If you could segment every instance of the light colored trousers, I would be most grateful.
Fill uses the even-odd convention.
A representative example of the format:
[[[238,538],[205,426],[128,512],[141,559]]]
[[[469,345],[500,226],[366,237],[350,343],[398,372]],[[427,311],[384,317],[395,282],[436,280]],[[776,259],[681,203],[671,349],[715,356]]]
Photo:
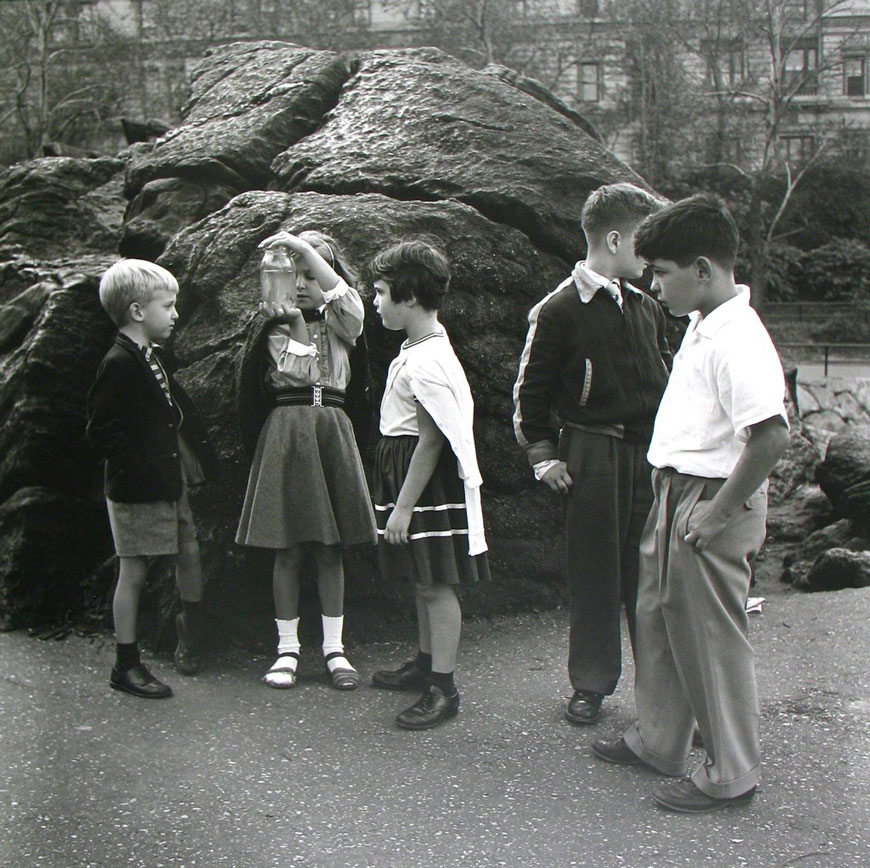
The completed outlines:
[[[751,578],[750,564],[764,541],[767,503],[766,485],[754,493],[724,531],[700,552],[684,541],[691,512],[699,501],[712,499],[725,480],[687,476],[667,468],[653,471],[652,481],[655,499],[642,536],[637,612],[636,695],[637,722],[623,736],[629,748],[651,766],[668,775],[678,776],[687,773],[694,723],[697,719],[708,758],[692,773],[692,780],[705,794],[718,798],[734,798],[755,786],[759,778],[759,710],[752,648],[747,638],[748,618],[744,609]]]

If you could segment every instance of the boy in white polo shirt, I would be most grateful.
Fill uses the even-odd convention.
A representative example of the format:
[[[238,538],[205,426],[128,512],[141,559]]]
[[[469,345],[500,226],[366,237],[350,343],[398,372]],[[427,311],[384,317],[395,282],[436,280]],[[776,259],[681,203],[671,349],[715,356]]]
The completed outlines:
[[[621,765],[647,765],[668,776],[686,775],[696,718],[708,756],[690,776],[662,785],[653,794],[657,804],[671,811],[698,813],[750,802],[759,779],[759,712],[752,650],[747,637],[748,620],[744,607],[750,581],[750,563],[765,538],[768,475],[789,442],[781,364],[767,332],[749,302],[749,287],[736,285],[732,274],[739,239],[734,221],[718,197],[697,195],[676,203],[647,218],[636,235],[636,251],[653,266],[653,288],[672,315],[692,315],[657,414],[648,457],[652,465],[655,500],[643,534],[637,612],[636,721],[619,740],[592,743],[597,757]]]

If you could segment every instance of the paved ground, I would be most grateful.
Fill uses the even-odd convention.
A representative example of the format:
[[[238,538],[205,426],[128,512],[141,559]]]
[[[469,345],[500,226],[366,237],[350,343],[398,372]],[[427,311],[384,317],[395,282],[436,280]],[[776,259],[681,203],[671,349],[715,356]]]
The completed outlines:
[[[566,617],[563,611],[468,624],[461,661],[462,712],[457,720],[429,734],[395,730],[392,718],[411,698],[368,688],[344,695],[328,687],[313,653],[304,659],[300,687],[290,692],[269,691],[258,680],[268,661],[228,655],[195,679],[181,679],[163,659],[154,666],[177,690],[173,700],[149,703],[107,689],[112,650],[108,640],[37,641],[21,633],[0,635],[0,795],[7,821],[0,829],[0,864],[5,868],[119,868],[123,866],[373,868],[523,866],[653,868],[761,866],[847,868],[870,865],[870,589],[808,596],[774,590],[752,627],[763,707],[764,782],[752,806],[695,818],[659,811],[649,794],[658,779],[650,772],[606,766],[589,756],[591,738],[619,734],[632,714],[630,666],[601,726],[590,730],[565,723],[561,711],[568,694],[564,672]],[[411,648],[393,643],[357,647],[353,658],[365,673],[402,658]]]

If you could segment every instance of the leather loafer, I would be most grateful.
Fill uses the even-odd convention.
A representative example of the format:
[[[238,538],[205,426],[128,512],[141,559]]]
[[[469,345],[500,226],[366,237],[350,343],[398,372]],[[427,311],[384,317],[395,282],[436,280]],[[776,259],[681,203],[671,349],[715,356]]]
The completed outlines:
[[[728,807],[746,805],[753,799],[757,787],[752,788],[744,793],[732,798],[718,798],[710,796],[699,789],[689,777],[665,784],[654,791],[653,796],[656,802],[663,808],[667,810],[682,813],[704,813],[723,809]]]
[[[174,654],[174,662],[177,670],[184,675],[194,675],[200,670],[202,663],[201,643],[198,642],[187,627],[183,612],[178,612],[175,621],[178,642]]]
[[[375,672],[372,677],[372,684],[378,687],[394,690],[403,690],[420,691],[426,688],[426,679],[427,673],[420,669],[415,659],[405,663],[396,670],[380,670]]]
[[[568,704],[565,715],[568,721],[575,724],[595,724],[600,720],[603,695],[591,691],[581,690],[576,690]]]
[[[646,763],[629,748],[624,739],[621,737],[611,741],[597,740],[592,743],[591,748],[594,755],[598,758],[611,764],[631,766],[646,765]]]
[[[110,678],[110,688],[130,693],[143,698],[166,698],[172,696],[171,688],[154,677],[146,665],[140,662],[127,669],[121,670],[113,666]]]
[[[430,684],[417,702],[399,714],[396,719],[397,726],[405,729],[416,730],[430,729],[437,726],[443,722],[456,716],[459,710],[460,698],[458,690],[451,696],[447,696],[436,686]]]

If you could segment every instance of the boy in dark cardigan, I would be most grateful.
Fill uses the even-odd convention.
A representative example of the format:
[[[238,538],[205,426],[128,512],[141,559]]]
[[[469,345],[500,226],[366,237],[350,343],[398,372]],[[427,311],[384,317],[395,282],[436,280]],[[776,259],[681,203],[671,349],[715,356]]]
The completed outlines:
[[[188,486],[204,481],[203,467],[213,469],[217,460],[195,406],[172,377],[157,343],[168,338],[178,317],[175,304],[179,284],[168,270],[148,261],[129,259],[114,264],[100,279],[100,302],[119,330],[114,343],[102,361],[88,396],[88,440],[105,461],[105,490],[113,538],[121,569],[112,605],[118,654],[110,679],[110,687],[144,698],[164,698],[172,695],[171,688],[154,677],[140,659],[136,638],[139,597],[145,582],[149,559],[161,555],[176,555],[176,579],[183,607],[176,619],[178,641],[174,664],[182,674],[194,674],[200,668],[202,648],[202,578],[199,549],[187,494]]]
[[[662,207],[663,201],[630,183],[605,185],[589,194],[580,218],[588,247],[587,260],[577,263],[569,277],[529,312],[529,330],[514,389],[516,437],[526,450],[537,479],[565,498],[565,551],[570,617],[568,672],[574,692],[565,712],[569,722],[592,725],[600,719],[603,696],[613,694],[621,672],[620,603],[624,604],[633,649],[640,535],[652,500],[647,448],[658,403],[666,384],[671,357],[665,337],[665,317],[657,301],[626,282],[641,276],[646,263],[634,253],[634,235],[643,218]]]

